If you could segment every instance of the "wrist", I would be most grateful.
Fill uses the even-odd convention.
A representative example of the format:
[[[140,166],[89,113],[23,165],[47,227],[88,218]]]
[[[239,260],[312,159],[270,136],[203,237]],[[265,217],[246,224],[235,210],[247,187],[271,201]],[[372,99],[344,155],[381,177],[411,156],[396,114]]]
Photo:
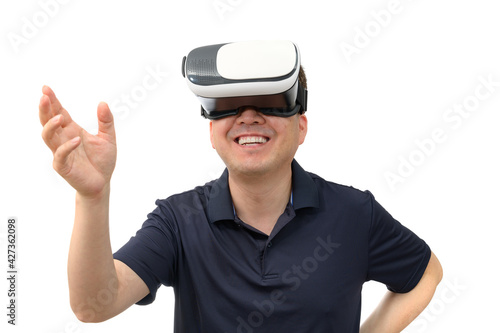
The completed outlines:
[[[82,201],[92,203],[96,203],[104,201],[102,200],[109,201],[110,191],[110,185],[108,182],[100,191],[89,193],[87,193],[76,191],[76,198],[77,202]]]

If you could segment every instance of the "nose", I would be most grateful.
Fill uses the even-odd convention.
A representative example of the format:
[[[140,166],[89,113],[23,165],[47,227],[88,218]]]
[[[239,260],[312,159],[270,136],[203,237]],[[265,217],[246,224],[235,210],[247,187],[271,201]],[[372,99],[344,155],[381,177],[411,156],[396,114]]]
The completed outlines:
[[[261,124],[265,122],[265,120],[263,117],[262,113],[260,113],[256,107],[252,106],[244,106],[239,109],[239,112],[237,116],[237,123],[240,124]]]

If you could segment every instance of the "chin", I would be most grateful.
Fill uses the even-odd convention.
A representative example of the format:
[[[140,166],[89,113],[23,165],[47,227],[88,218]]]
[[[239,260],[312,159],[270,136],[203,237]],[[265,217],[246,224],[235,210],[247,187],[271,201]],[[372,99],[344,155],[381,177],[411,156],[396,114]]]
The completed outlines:
[[[261,175],[267,173],[270,169],[270,164],[262,161],[257,161],[247,160],[245,161],[231,161],[225,164],[230,172],[247,175],[249,176],[254,175]]]

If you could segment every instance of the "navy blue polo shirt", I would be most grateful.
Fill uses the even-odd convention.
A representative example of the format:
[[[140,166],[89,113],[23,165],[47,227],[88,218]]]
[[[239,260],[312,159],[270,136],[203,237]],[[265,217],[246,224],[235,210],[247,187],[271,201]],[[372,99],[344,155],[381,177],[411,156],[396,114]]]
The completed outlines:
[[[392,292],[405,293],[414,288],[425,271],[431,252],[426,243],[392,217],[374,198],[371,193],[326,181],[318,176],[304,171],[295,160],[292,165],[292,178],[293,196],[269,237],[246,224],[235,215],[229,190],[227,170],[216,180],[194,189],[156,202],[157,206],[134,237],[114,254],[114,258],[124,262],[142,278],[149,288],[150,294],[137,304],[152,303],[160,285],[172,286],[175,294],[175,332],[223,332],[240,333],[263,332],[335,332],[344,333],[359,332],[361,305],[361,293],[364,282],[374,280],[385,284]]]

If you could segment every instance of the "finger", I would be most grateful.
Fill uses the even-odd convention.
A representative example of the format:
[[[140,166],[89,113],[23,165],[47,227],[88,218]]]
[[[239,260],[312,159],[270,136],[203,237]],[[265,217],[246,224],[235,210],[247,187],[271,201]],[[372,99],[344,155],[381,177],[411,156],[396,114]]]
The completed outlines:
[[[67,175],[71,169],[71,165],[68,162],[69,155],[80,145],[81,140],[82,139],[78,136],[60,145],[57,149],[54,154],[53,168],[63,177]]]
[[[42,126],[44,126],[52,117],[50,105],[50,100],[47,95],[43,95],[40,100],[39,107],[39,116]]]
[[[62,126],[64,127],[68,125],[72,120],[69,114],[62,106],[60,102],[51,88],[47,86],[43,86],[42,89],[42,93],[46,96],[48,97],[50,110],[49,117],[50,118],[59,114],[63,114],[63,121]]]
[[[50,102],[52,109],[53,112],[57,112],[58,115],[61,108],[62,110],[62,106],[61,104],[55,95],[55,94],[52,89],[48,86],[47,87],[46,85],[42,87],[42,93],[47,96],[50,100]]]
[[[108,106],[105,102],[101,102],[98,106],[97,114],[98,118],[98,124],[99,136],[106,135],[114,142],[116,138],[113,116]]]
[[[57,137],[56,132],[60,127],[61,125],[62,119],[62,115],[58,115],[46,122],[42,131],[42,137],[47,146],[54,152],[60,144],[59,138]]]

